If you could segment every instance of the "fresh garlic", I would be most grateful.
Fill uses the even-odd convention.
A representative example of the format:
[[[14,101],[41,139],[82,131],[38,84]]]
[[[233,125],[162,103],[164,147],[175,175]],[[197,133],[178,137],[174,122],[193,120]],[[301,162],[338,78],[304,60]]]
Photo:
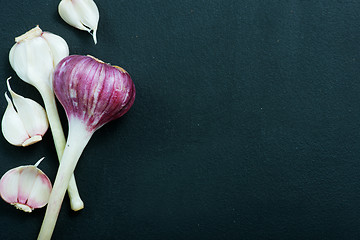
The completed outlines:
[[[9,60],[12,67],[20,78],[24,81],[36,87],[40,87],[45,83],[51,87],[51,76],[55,67],[60,60],[69,55],[69,49],[65,40],[59,36],[51,33],[42,31],[38,25],[36,27],[22,35],[15,38],[15,43],[11,49],[9,55]]]
[[[24,34],[15,38],[15,42],[9,53],[9,60],[12,67],[21,79],[37,88],[43,99],[57,154],[59,160],[61,159],[66,143],[59,115],[58,114],[54,93],[52,89],[52,75],[55,67],[61,59],[69,55],[69,49],[65,40],[59,36],[51,33],[42,31],[38,25]],[[83,208],[84,204],[79,195],[74,177],[70,180],[68,191],[71,202],[71,208],[76,211]]]
[[[13,145],[18,146],[27,146],[35,143],[42,140],[42,136],[44,135],[47,130],[49,125],[45,111],[41,105],[31,99],[22,97],[14,92],[11,88],[9,82],[10,76],[7,80],[7,86],[12,98],[12,102],[6,93],[5,95],[8,105],[3,116],[2,121],[2,131],[3,135],[7,141]]]
[[[38,166],[44,158],[41,158],[35,165],[21,166],[10,170],[5,173],[2,177],[0,181],[0,193],[3,200],[13,205],[18,209],[22,210],[26,212],[31,212],[35,209],[44,207],[48,202],[50,194],[52,189],[52,185],[49,179],[44,172],[39,169],[38,170]]]
[[[96,34],[98,25],[99,17],[99,12],[97,6],[93,0],[62,0],[58,6],[58,10],[59,14],[64,21],[70,25],[81,30],[88,31],[93,37],[95,44],[97,43],[97,39]]]
[[[40,240],[50,239],[56,224],[57,218],[60,211],[63,198],[66,191],[66,186],[75,167],[83,151],[94,132],[100,128],[105,124],[122,116],[130,109],[134,102],[135,98],[135,86],[129,74],[123,69],[117,66],[113,66],[90,56],[71,55],[63,59],[57,66],[54,72],[53,83],[55,93],[59,101],[65,109],[68,120],[69,128],[67,142],[56,177],[41,229],[38,238]]]

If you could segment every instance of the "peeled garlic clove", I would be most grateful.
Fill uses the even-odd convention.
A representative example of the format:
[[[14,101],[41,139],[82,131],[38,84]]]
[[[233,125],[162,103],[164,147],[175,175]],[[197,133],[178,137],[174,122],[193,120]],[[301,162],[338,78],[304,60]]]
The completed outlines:
[[[59,14],[64,21],[70,25],[81,30],[88,31],[93,37],[95,44],[97,43],[96,33],[98,25],[99,17],[99,12],[97,6],[93,0],[63,0],[59,3],[58,10]]]
[[[5,93],[5,95],[8,105],[3,117],[2,122],[2,131],[4,136],[7,141],[14,145],[19,146],[27,146],[35,143],[41,140],[43,136],[47,130],[49,125],[47,118],[46,113],[42,106],[36,102],[28,98],[25,98],[15,93],[12,89],[11,89],[8,78],[7,83],[8,89],[12,97],[14,105],[10,100]]]
[[[51,183],[48,177],[41,170],[37,168],[40,163],[43,159],[42,157],[35,165],[21,166],[10,170],[5,173],[2,177],[0,181],[0,194],[3,200],[13,205],[17,208],[26,212],[32,212],[33,209],[44,207],[48,202],[52,187]]]

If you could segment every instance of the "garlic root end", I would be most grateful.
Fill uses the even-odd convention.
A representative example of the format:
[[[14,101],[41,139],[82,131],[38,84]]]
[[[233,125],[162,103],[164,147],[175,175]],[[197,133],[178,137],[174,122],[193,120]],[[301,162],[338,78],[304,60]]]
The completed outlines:
[[[25,147],[33,144],[38,142],[42,140],[42,136],[40,135],[36,135],[26,140],[22,143],[22,146]]]

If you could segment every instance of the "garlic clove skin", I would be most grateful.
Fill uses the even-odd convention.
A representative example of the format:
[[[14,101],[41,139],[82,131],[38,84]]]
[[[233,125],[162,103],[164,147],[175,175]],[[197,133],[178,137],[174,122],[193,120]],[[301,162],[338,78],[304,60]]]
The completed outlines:
[[[41,105],[34,101],[28,98],[25,98],[15,93],[11,88],[9,82],[10,77],[7,81],[8,89],[11,95],[13,100],[14,105],[5,93],[5,97],[8,103],[8,107],[5,111],[2,121],[2,131],[5,138],[8,142],[14,145],[19,146],[27,146],[35,143],[43,139],[41,138],[46,132],[49,126],[45,110]]]
[[[51,86],[51,76],[56,65],[61,59],[69,55],[69,49],[65,40],[55,34],[44,32],[37,26],[24,34],[14,39],[16,42],[12,47],[9,53],[9,61],[12,67],[20,78],[24,81],[38,88],[45,84]]]
[[[88,31],[93,37],[94,43],[97,44],[97,39],[96,35],[99,19],[99,11],[96,4],[93,0],[75,0],[77,1],[69,0],[62,0],[58,6],[58,10],[59,14],[64,21],[70,25],[81,30]]]
[[[0,181],[0,194],[3,200],[13,205],[18,209],[22,210],[26,212],[32,212],[33,209],[44,207],[48,202],[50,194],[52,189],[52,185],[49,179],[44,172],[43,172],[37,167],[44,158],[41,158],[35,165],[21,166],[10,170],[5,173],[2,177]]]

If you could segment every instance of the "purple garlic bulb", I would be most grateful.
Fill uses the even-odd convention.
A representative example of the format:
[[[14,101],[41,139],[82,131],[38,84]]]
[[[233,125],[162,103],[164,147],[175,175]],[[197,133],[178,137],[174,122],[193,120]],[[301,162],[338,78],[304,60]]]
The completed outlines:
[[[93,57],[89,56],[72,55],[63,59],[57,66],[54,73],[53,87],[56,95],[60,102],[63,106],[69,119],[73,118],[77,118],[81,120],[85,123],[89,132],[94,131],[98,129],[106,123],[112,120],[119,118],[129,110],[135,99],[135,87],[128,73],[123,69],[119,67],[107,64]]]
[[[65,149],[61,159],[59,168],[56,177],[38,239],[50,239],[52,235],[66,190],[72,174],[83,151],[94,132],[109,121],[119,118],[128,111],[134,102],[135,96],[135,87],[128,73],[123,69],[119,67],[110,65],[90,56],[85,56],[71,55],[61,60],[55,69],[53,79],[53,88],[56,96],[64,108],[66,112],[69,124],[69,131]]]

